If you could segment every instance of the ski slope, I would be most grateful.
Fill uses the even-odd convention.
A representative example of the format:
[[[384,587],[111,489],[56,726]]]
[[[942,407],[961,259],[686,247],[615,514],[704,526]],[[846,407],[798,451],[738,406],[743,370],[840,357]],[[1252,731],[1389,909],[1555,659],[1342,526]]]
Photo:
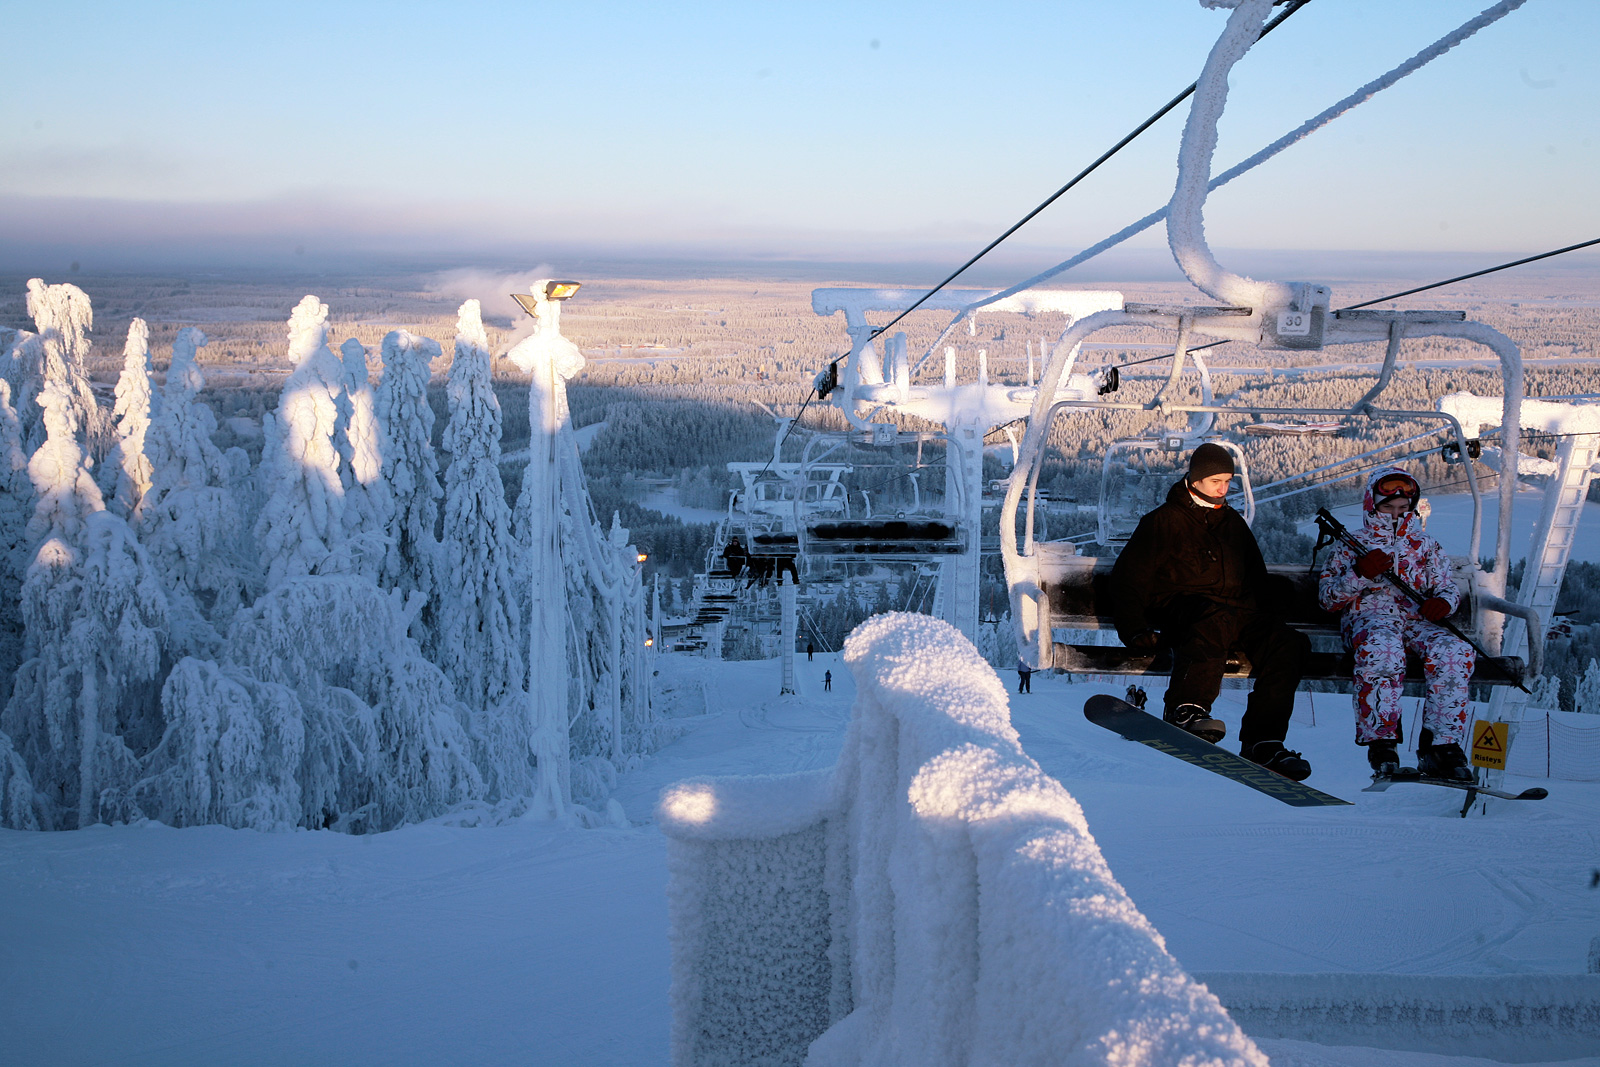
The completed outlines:
[[[802,693],[778,698],[776,662],[715,663],[684,656],[660,656],[660,683],[676,692],[683,735],[621,781],[617,794],[635,828],[584,831],[495,820],[476,810],[370,837],[133,825],[51,834],[0,832],[0,1064],[665,1064],[668,1031],[664,841],[648,822],[659,788],[689,775],[768,773],[828,767],[837,757],[853,694],[850,677],[834,654],[796,662]],[[1346,696],[1302,694],[1288,742],[1313,762],[1311,784],[1355,802],[1349,809],[1294,809],[1087,724],[1080,707],[1090,693],[1118,691],[1036,674],[1033,695],[1012,695],[1013,718],[1027,750],[1080,801],[1114,873],[1190,972],[1374,972],[1424,975],[1581,974],[1591,938],[1600,932],[1600,891],[1589,887],[1600,857],[1600,785],[1507,778],[1512,787],[1548,783],[1553,795],[1540,803],[1491,803],[1488,815],[1459,819],[1460,794],[1418,786],[1369,795]],[[1275,1064],[1458,1067],[1492,1060],[1259,1039]],[[1217,712],[1236,731],[1244,693],[1225,691]],[[834,670],[834,692],[822,693],[822,670]]]

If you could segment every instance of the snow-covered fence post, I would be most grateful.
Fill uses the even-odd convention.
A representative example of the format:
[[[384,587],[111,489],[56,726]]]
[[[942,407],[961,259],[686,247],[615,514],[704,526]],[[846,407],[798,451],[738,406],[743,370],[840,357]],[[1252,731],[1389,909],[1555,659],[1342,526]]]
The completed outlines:
[[[968,640],[947,623],[921,615],[894,613],[871,618],[853,632],[844,649],[859,695],[839,763],[831,771],[775,777],[689,780],[664,790],[657,817],[668,838],[673,1007],[672,1056],[675,1067],[754,1062],[797,1065],[1138,1064],[1266,1065],[1266,1060],[1204,987],[1185,974],[1112,876],[1075,801],[1024,752],[1009,722],[1006,688]]]
[[[561,558],[561,458],[557,438],[569,419],[564,383],[581,369],[585,361],[578,347],[558,332],[559,302],[546,299],[544,284],[534,284],[536,330],[507,353],[507,358],[530,376],[530,441],[528,465],[523,484],[527,521],[529,618],[528,651],[529,696],[534,727],[536,786],[530,813],[555,817],[565,812],[571,804],[568,680],[566,657],[566,581]]]

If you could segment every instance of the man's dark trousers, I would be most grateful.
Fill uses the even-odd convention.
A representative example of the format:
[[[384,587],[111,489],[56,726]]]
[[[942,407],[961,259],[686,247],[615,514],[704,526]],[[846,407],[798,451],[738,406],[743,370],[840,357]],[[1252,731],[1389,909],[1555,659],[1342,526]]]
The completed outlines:
[[[1209,710],[1219,693],[1229,651],[1242,651],[1251,662],[1253,685],[1238,734],[1242,750],[1262,740],[1283,740],[1293,711],[1294,698],[1311,646],[1307,638],[1275,617],[1252,609],[1224,604],[1199,595],[1175,597],[1161,614],[1162,639],[1173,648],[1173,666],[1164,706],[1169,711],[1186,702]]]

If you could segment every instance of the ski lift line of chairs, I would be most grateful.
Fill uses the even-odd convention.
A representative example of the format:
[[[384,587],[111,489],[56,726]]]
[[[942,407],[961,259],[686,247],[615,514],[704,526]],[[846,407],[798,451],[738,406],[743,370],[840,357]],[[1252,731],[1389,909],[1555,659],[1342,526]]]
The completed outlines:
[[[868,514],[860,518],[849,514],[848,495],[836,496],[830,490],[843,487],[836,473],[828,483],[800,482],[807,488],[825,485],[828,491],[814,501],[812,493],[787,493],[784,503],[794,505],[797,515],[791,530],[775,525],[759,526],[747,520],[744,536],[730,536],[724,556],[730,569],[737,570],[736,563],[756,568],[759,560],[776,559],[778,570],[793,569],[799,556],[824,556],[841,561],[878,561],[915,560],[938,555],[958,555],[967,551],[969,538],[962,524],[942,514],[922,514],[920,492],[909,514],[898,511],[895,515],[871,516],[870,496],[866,497]],[[924,468],[938,465],[921,463],[921,448],[925,441],[946,440],[946,434],[920,431],[901,431],[891,426],[892,433],[859,432],[815,437],[837,437],[840,443],[875,446],[917,443],[919,459],[915,470],[902,471],[858,491],[865,493],[910,476],[916,493],[915,475]],[[796,483],[805,478],[811,462],[803,462]],[[872,465],[835,465],[841,472]]]
[[[1041,593],[1035,599],[1040,609],[1040,632],[1050,634],[1051,659],[1048,665],[1073,673],[1112,675],[1158,675],[1170,673],[1170,651],[1144,652],[1113,644],[1073,641],[1074,634],[1114,632],[1114,604],[1110,586],[1113,558],[1080,556],[1073,541],[1039,542],[1032,538],[1032,510],[1043,452],[1030,472],[1024,553],[1037,556]],[[1323,611],[1318,600],[1318,581],[1314,566],[1268,564],[1272,603],[1281,606],[1287,622],[1308,635],[1313,647],[1303,678],[1349,690],[1355,664],[1340,635],[1337,615]],[[1211,404],[1207,405],[1167,405],[1165,411],[1252,415],[1335,416],[1348,419],[1442,422],[1440,427],[1275,484],[1329,472],[1344,465],[1442,431],[1452,434],[1457,455],[1476,456],[1476,441],[1467,441],[1458,420],[1446,412],[1377,410],[1278,409]],[[1482,503],[1470,462],[1466,466],[1474,507],[1471,556],[1452,559],[1462,602],[1450,621],[1476,640],[1476,621],[1483,610],[1501,610],[1504,602],[1478,580],[1483,576],[1474,563],[1479,540]],[[1472,681],[1488,685],[1517,684],[1529,673],[1523,657],[1498,656],[1493,663],[1478,662]],[[1209,434],[1194,438],[1174,433],[1159,443],[1175,451],[1190,449],[1201,440],[1215,440],[1234,453],[1245,501],[1254,497],[1238,445]],[[1061,411],[1072,409],[1143,409],[1143,405],[1090,401],[1061,401],[1049,408],[1047,429]],[[1124,543],[1135,524],[1108,521],[1102,495],[1100,543]],[[1419,694],[1424,680],[1420,663],[1412,656],[1407,660],[1407,693]],[[1226,677],[1247,678],[1252,667],[1244,655],[1235,655],[1227,665]],[[1107,528],[1126,526],[1126,533],[1108,539]],[[1150,450],[1153,441],[1119,442]],[[1162,492],[1171,486],[1175,472],[1168,472]],[[1537,646],[1530,642],[1531,653],[1537,657]]]

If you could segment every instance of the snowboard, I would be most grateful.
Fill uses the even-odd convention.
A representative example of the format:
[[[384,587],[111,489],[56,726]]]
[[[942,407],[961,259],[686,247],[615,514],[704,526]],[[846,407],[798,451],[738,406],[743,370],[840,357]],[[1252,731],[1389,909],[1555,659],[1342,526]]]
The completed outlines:
[[[1512,793],[1488,788],[1476,783],[1420,776],[1414,768],[1403,768],[1392,776],[1375,776],[1372,784],[1365,788],[1363,792],[1381,792],[1398,783],[1412,783],[1438,786],[1471,792],[1508,800],[1539,800],[1548,797],[1548,791],[1541,787],[1532,787],[1520,793]]]
[[[1113,696],[1097,694],[1086,702],[1083,713],[1090,722],[1188,763],[1241,783],[1291,806],[1304,807],[1345,805],[1349,802],[1282,776],[1207,741]]]

